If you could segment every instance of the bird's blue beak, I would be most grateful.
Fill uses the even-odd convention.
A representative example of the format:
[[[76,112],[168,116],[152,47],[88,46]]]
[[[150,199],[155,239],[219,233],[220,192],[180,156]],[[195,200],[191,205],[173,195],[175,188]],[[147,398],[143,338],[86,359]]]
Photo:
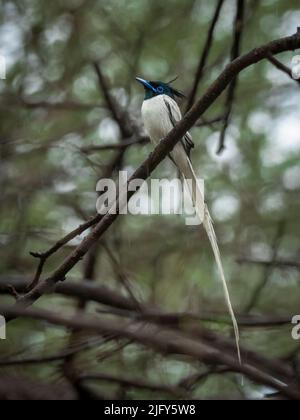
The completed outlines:
[[[154,92],[155,93],[156,93],[156,89],[151,85],[149,81],[146,80],[138,77],[136,77],[136,80],[140,83],[146,88]]]

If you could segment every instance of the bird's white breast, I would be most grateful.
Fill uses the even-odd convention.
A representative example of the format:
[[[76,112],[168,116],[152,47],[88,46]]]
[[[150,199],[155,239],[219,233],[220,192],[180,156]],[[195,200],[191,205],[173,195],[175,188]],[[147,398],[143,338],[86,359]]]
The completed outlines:
[[[160,95],[150,99],[144,100],[142,107],[142,116],[144,125],[147,132],[152,142],[156,144],[168,134],[172,130],[173,126],[170,120],[169,113],[165,101],[174,101],[166,95]]]

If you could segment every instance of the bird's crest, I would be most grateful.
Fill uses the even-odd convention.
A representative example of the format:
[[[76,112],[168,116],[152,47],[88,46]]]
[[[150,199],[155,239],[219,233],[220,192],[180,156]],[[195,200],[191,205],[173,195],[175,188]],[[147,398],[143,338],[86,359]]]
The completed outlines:
[[[178,76],[177,77],[168,82],[156,81],[148,81],[144,79],[138,78],[135,79],[144,86],[146,92],[146,96],[145,99],[150,99],[151,97],[164,94],[169,96],[173,98],[177,97],[180,98],[185,98],[185,95],[180,91],[172,87],[171,84],[177,80]]]

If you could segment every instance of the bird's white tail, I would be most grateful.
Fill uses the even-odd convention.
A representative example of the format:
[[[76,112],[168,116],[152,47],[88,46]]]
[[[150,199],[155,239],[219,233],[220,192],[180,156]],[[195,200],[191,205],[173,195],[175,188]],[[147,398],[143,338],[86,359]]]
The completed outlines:
[[[220,251],[218,245],[216,235],[214,229],[212,220],[208,209],[205,204],[205,211],[204,220],[203,224],[209,238],[214,254],[219,273],[222,281],[226,303],[232,320],[234,331],[237,349],[238,357],[240,364],[242,363],[241,356],[239,341],[240,341],[239,330],[237,321],[234,312],[231,302],[230,295],[228,289],[226,280],[221,259]]]
[[[232,320],[239,362],[242,363],[240,348],[240,340],[238,324],[233,310],[222,263],[221,257],[213,224],[213,222],[206,204],[190,160],[187,157],[187,162],[181,162],[178,166],[187,182],[188,188],[192,198],[193,204],[196,210],[198,216],[203,224],[211,244],[221,280],[223,285],[224,293],[227,306]]]

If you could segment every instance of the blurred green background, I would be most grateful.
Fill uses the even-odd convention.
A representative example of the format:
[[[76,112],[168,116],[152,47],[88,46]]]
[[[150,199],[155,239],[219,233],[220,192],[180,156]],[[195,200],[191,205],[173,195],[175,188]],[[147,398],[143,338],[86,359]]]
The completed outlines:
[[[0,5],[0,54],[7,58],[7,79],[0,81],[0,280],[5,285],[11,276],[33,277],[37,262],[28,252],[46,250],[60,238],[96,212],[96,184],[117,152],[104,151],[87,154],[80,149],[87,146],[116,143],[121,140],[120,130],[107,107],[92,62],[98,61],[111,89],[111,94],[141,127],[140,109],[143,93],[134,76],[166,81],[178,75],[175,86],[187,94],[192,86],[196,69],[216,3],[199,0],[109,0],[52,0],[1,0]],[[219,156],[216,152],[222,123],[190,130],[196,146],[192,158],[197,175],[205,179],[207,201],[213,216],[234,306],[236,313],[291,317],[300,312],[299,261],[300,118],[299,85],[266,60],[243,71],[240,77],[231,121],[226,138],[226,150]],[[209,243],[202,228],[185,226],[183,216],[121,216],[106,234],[96,251],[94,281],[123,291],[107,248],[114,254],[139,298],[157,305],[167,311],[203,311],[226,314],[226,307]],[[78,366],[96,371],[132,373],[171,385],[195,369],[196,365],[171,357],[165,358],[132,344],[99,362],[102,353],[113,348],[111,343],[99,348],[95,347],[79,355]],[[277,38],[293,34],[300,25],[299,0],[247,0],[242,46],[243,52]],[[10,324],[7,341],[0,341],[0,356],[46,355],[65,348],[70,332],[42,323],[19,320]],[[232,41],[232,28],[236,2],[228,0],[223,7],[205,73],[197,94],[198,99],[228,63]],[[242,343],[268,356],[286,358],[294,354],[298,343],[291,339],[291,324],[282,327],[242,329]],[[194,390],[193,397],[199,398],[246,397],[260,397],[263,389],[249,382],[242,392],[233,374],[211,376]],[[58,363],[40,365],[0,368],[3,372],[55,383],[61,379]],[[152,147],[147,145],[133,145],[126,150],[120,165],[130,172],[146,158]],[[77,301],[56,296],[42,298],[36,306],[72,313]],[[72,242],[48,261],[43,276],[52,272],[84,235]],[[165,398],[149,391],[125,390],[123,398]],[[175,176],[173,165],[165,161],[152,175],[157,178]],[[224,95],[204,115],[208,120],[224,112]],[[72,270],[70,278],[82,279],[85,260]],[[289,67],[295,53],[289,51],[278,58]],[[232,331],[217,322],[208,326],[224,333]],[[119,387],[102,383],[94,386],[111,392]],[[292,264],[265,265],[258,262],[287,262]],[[13,302],[13,297],[1,296],[0,302]]]

